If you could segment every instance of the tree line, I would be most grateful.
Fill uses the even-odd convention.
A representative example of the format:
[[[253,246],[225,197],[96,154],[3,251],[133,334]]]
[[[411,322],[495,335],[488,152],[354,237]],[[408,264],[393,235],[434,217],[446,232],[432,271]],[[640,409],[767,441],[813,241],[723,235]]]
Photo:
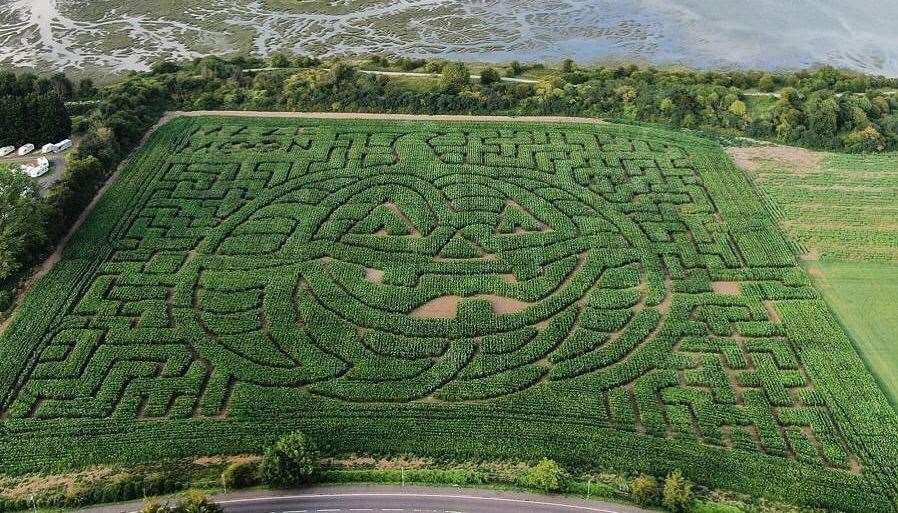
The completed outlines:
[[[544,70],[538,83],[513,83],[500,80],[502,75],[513,77],[542,66],[525,66],[518,63],[478,71],[481,79],[473,81],[465,64],[378,57],[357,65],[277,55],[268,63],[247,59],[222,60],[211,56],[186,64],[163,63],[154,67],[149,76],[167,82],[173,91],[172,101],[181,109],[294,110],[389,112],[438,114],[453,113],[592,116],[630,123],[648,123],[694,130],[725,138],[749,137],[816,149],[855,152],[898,150],[898,79],[866,75],[829,67],[781,74],[746,71],[694,71],[632,66],[581,67],[568,60],[557,70]],[[359,65],[370,69],[442,73],[442,80],[411,80],[359,73]],[[270,64],[277,68],[254,72],[245,71]]]
[[[68,137],[71,132],[71,120],[64,103],[75,92],[72,83],[61,73],[48,78],[42,78],[32,74],[23,74],[18,76],[10,72],[0,72],[0,146],[12,145],[17,146],[30,143],[40,146],[49,142],[57,142]]]

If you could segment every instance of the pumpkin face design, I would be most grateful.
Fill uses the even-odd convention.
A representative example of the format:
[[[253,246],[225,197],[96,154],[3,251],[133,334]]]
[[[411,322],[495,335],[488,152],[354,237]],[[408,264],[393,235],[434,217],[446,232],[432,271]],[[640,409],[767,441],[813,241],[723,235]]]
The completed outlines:
[[[242,381],[266,385],[306,387],[310,392],[351,401],[471,400],[517,392],[551,379],[566,379],[612,366],[623,353],[614,343],[634,325],[650,322],[638,314],[660,316],[647,303],[649,287],[641,270],[644,256],[633,239],[632,223],[577,185],[562,186],[538,172],[461,164],[432,156],[428,166],[397,160],[390,165],[287,182],[281,189],[268,191],[224,230],[207,238],[208,254],[199,258],[191,304],[197,308],[192,328],[203,337],[199,351]],[[591,363],[579,361],[589,353]]]

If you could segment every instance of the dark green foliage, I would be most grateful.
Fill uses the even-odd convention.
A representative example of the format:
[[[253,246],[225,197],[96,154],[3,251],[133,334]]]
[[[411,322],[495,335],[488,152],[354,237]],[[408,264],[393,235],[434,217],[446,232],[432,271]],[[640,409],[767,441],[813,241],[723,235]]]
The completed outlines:
[[[40,146],[49,142],[57,142],[68,137],[71,133],[71,120],[61,97],[55,92],[50,92],[43,94],[31,93],[19,96],[12,95],[0,96],[0,144],[17,146],[30,143]]]
[[[444,91],[448,93],[459,93],[468,87],[470,83],[470,73],[468,69],[463,63],[453,62],[444,66],[442,70],[441,85]]]
[[[499,74],[495,69],[491,67],[486,67],[480,74],[480,83],[483,85],[489,85],[494,84],[500,82],[501,78]]]
[[[80,150],[69,154],[66,158],[66,170],[58,183],[51,189],[46,201],[51,216],[48,225],[50,230],[50,236],[55,240],[61,238],[77,218],[77,214],[81,212],[90,202],[101,185],[106,175],[106,170],[102,163],[95,157],[87,155]]]
[[[286,54],[280,53],[273,53],[269,58],[269,66],[275,68],[286,68],[290,66],[290,62],[289,58]]]
[[[5,288],[0,288],[0,313],[4,312],[7,310],[13,305],[15,296],[13,291],[9,289]]]
[[[36,183],[25,174],[0,167],[0,283],[19,271],[46,247],[47,238],[44,228],[46,211],[38,196]],[[0,298],[0,311],[4,310],[3,303],[7,302]]]
[[[319,461],[319,453],[314,443],[305,435],[299,432],[295,432],[284,436],[266,450],[258,471],[262,481],[266,484],[273,487],[287,487],[303,485],[313,482],[318,472]]]

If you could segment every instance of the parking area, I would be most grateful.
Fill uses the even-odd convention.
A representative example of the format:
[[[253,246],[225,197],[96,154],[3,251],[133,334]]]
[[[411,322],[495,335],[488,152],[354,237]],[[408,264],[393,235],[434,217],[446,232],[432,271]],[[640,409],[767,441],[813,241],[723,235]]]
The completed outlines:
[[[39,157],[46,157],[50,163],[50,167],[48,172],[42,176],[36,179],[41,188],[40,193],[42,196],[46,194],[49,188],[59,180],[65,170],[66,164],[66,157],[73,149],[69,149],[58,153],[51,153],[43,155],[37,150],[26,156],[20,157],[14,153],[6,157],[0,157],[0,165],[7,165],[15,169],[22,164],[33,164]]]

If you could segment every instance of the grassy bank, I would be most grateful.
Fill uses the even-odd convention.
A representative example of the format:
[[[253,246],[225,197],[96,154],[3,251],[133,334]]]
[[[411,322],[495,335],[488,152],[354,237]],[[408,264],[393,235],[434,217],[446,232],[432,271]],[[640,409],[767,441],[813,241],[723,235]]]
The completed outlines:
[[[66,474],[44,474],[19,477],[0,477],[0,512],[36,510],[48,513],[87,506],[157,497],[174,497],[188,490],[200,490],[210,495],[235,491],[222,486],[221,474],[230,465],[257,462],[261,459],[256,455],[244,455],[172,460],[133,467],[112,465],[94,467]],[[363,456],[351,456],[325,460],[317,482],[323,484],[358,484],[427,485],[541,492],[520,484],[520,476],[532,467],[525,463],[510,462],[437,461],[418,457],[382,458]],[[689,511],[696,513],[817,513],[822,510],[807,509],[723,491],[697,488],[695,499]],[[608,472],[593,474],[571,474],[558,494],[628,504],[634,504],[631,486],[633,476]]]

